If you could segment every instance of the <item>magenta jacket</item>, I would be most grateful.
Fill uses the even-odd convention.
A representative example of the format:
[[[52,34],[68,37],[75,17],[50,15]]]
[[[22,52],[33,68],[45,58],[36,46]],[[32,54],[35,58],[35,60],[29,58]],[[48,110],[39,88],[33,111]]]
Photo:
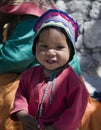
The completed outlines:
[[[83,83],[77,75],[70,66],[66,67],[61,73],[57,74],[56,79],[56,83],[52,96],[52,101],[51,103],[49,102],[51,90],[53,82],[54,81],[51,81],[49,90],[44,102],[43,107],[42,115],[41,119],[39,119],[39,115],[38,117],[40,102],[41,104],[43,94],[48,81],[48,78],[45,78],[42,67],[41,66],[37,66],[29,69],[23,73],[22,78],[20,82],[19,87],[17,91],[14,103],[14,107],[11,113],[11,119],[16,120],[18,120],[15,113],[20,110],[24,110],[29,112],[33,117],[34,118],[38,119],[36,120],[41,120],[41,123],[44,125],[52,124],[57,130],[75,130],[78,128],[82,118],[85,111],[88,100],[88,93]]]

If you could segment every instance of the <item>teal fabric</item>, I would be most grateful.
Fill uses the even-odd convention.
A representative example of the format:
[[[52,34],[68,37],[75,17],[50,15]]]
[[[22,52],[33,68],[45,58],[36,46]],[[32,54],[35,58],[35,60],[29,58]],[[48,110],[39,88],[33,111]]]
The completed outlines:
[[[8,40],[4,43],[1,42],[0,45],[0,73],[13,72],[20,73],[27,69],[28,68],[32,66],[34,66],[38,65],[38,64],[35,59],[35,58],[32,53],[32,47],[34,36],[33,28],[34,24],[35,20],[36,22],[36,17],[32,16],[24,16],[20,22],[16,27],[12,35],[9,40]],[[70,63],[70,64],[74,69],[79,76],[81,74],[80,67],[79,63],[77,59],[77,55],[75,55],[73,60]]]
[[[33,65],[36,65],[35,57],[33,56],[32,51],[33,38],[34,38],[33,26],[36,19],[36,17],[32,16],[24,16],[21,21],[16,27],[12,35],[9,40],[8,40],[4,43],[0,43],[0,73],[11,72],[18,72],[16,73],[22,72],[27,68]]]
[[[76,72],[80,77],[81,75],[81,70],[80,65],[78,60],[77,53],[75,53],[75,54],[72,61],[70,62],[69,63],[69,64]]]

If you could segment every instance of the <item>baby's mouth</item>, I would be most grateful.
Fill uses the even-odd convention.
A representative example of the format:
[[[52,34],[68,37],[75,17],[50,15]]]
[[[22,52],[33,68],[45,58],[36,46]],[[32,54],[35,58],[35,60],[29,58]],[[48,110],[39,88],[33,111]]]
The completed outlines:
[[[55,60],[46,60],[47,63],[52,64],[56,62]]]

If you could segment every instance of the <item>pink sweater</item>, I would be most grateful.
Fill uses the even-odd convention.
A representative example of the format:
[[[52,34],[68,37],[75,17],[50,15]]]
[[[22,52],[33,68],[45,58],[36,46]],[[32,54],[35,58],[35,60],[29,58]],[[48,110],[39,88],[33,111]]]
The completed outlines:
[[[51,81],[50,87],[48,91],[48,93],[46,97],[43,105],[44,105],[42,113],[42,118],[40,119],[43,124],[51,124],[58,130],[76,130],[79,126],[81,120],[85,111],[88,99],[88,93],[83,83],[73,70],[71,67],[66,67],[61,73],[56,76],[56,85],[52,97],[53,95],[53,99],[51,104],[50,105],[49,101],[51,90],[52,84],[53,82]],[[31,68],[24,72],[17,91],[14,103],[14,107],[10,115],[13,120],[18,120],[15,113],[20,110],[24,110],[29,112],[32,116],[38,120],[39,120],[39,115],[38,117],[40,102],[41,104],[43,94],[48,81],[48,78],[45,78],[43,71],[41,66],[36,66],[38,67]]]

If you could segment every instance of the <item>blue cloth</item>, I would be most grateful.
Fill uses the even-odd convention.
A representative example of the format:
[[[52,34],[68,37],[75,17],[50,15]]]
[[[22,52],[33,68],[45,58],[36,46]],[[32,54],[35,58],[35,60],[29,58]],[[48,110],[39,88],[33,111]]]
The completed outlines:
[[[92,97],[99,101],[101,104],[101,91],[99,92],[96,91],[94,92]]]
[[[24,16],[20,22],[16,27],[13,33],[12,34],[12,35],[6,42],[2,43],[0,43],[0,73],[11,72],[18,72],[16,73],[22,72],[27,68],[33,65],[36,65],[35,57],[33,56],[32,51],[33,37],[34,39],[33,25],[36,19],[36,17],[32,16]]]
[[[76,72],[80,77],[81,75],[81,70],[79,61],[77,55],[77,53],[75,53],[75,54],[72,61],[69,62],[69,64]]]

